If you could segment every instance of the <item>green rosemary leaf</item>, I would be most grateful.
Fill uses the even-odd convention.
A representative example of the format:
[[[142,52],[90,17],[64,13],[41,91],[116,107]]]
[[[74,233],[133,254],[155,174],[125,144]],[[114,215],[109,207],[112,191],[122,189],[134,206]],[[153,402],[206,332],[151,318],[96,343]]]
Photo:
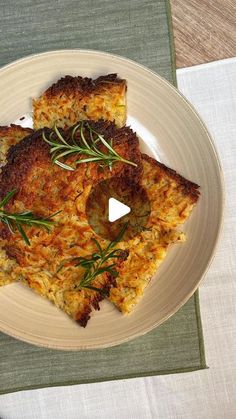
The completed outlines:
[[[117,243],[122,239],[127,228],[129,223],[128,222],[124,223],[124,224],[116,238],[112,241],[110,242],[106,249],[107,252],[109,250],[116,246]]]
[[[92,158],[80,159],[75,162],[78,164],[92,162],[96,162],[104,160],[100,157],[90,157]]]
[[[13,235],[14,233],[14,227],[12,225],[11,221],[7,219],[1,221],[6,224],[9,230]]]
[[[97,240],[96,238],[91,239],[94,241],[97,247],[100,252],[101,255],[103,252],[102,248],[100,244]]]
[[[45,220],[49,220],[62,212],[62,210],[60,210],[56,212],[45,218]]]
[[[19,222],[16,222],[16,227],[20,233],[23,239],[27,245],[30,245],[30,242],[24,230]]]
[[[75,138],[75,135],[80,125],[81,124],[77,124],[73,129],[72,132],[71,137],[74,144],[75,145],[77,145]]]
[[[4,207],[15,194],[16,194],[17,190],[15,189],[14,189],[9,192],[7,194],[2,200],[0,203],[0,208]]]
[[[70,171],[74,171],[75,169],[72,167],[61,162],[57,160],[56,160],[53,162],[62,168]]]
[[[67,260],[61,263],[57,270],[57,272],[61,270],[63,266],[68,263],[75,263],[74,267],[80,267],[84,269],[84,273],[82,278],[78,286],[80,288],[86,288],[96,290],[100,292],[100,289],[93,286],[93,281],[100,275],[107,272],[115,278],[119,275],[116,269],[117,263],[116,259],[123,257],[122,253],[123,253],[122,249],[114,248],[120,240],[121,240],[128,225],[128,223],[125,223],[115,240],[111,241],[107,247],[103,249],[98,241],[94,237],[93,240],[97,246],[98,251],[91,254],[86,257],[77,257],[73,258],[69,261]],[[108,260],[113,263],[108,264]]]
[[[60,132],[58,128],[57,127],[56,122],[54,125],[54,130],[57,136],[60,140],[60,141],[66,145],[66,146],[70,146],[69,145],[63,137]]]
[[[116,249],[116,251],[110,253],[105,256],[103,260],[105,262],[110,259],[116,258],[117,259],[122,258],[122,256],[118,253],[120,253],[120,249]]]
[[[119,161],[126,164],[137,166],[137,164],[131,161],[125,159],[118,154],[113,148],[112,139],[108,141],[99,133],[92,128],[88,122],[85,123],[82,121],[75,126],[70,134],[70,141],[68,143],[58,128],[55,123],[54,130],[54,135],[56,135],[56,139],[52,138],[52,132],[49,136],[49,140],[46,136],[44,130],[42,136],[43,140],[51,146],[50,153],[52,156],[52,162],[64,169],[69,170],[75,170],[75,169],[63,161],[71,155],[76,155],[81,156],[86,155],[91,157],[78,159],[75,163],[77,164],[93,162],[108,166],[111,171],[114,163]],[[80,134],[80,142],[77,142],[75,137],[78,130]],[[101,151],[98,144],[105,146],[107,152]],[[87,140],[85,133],[85,128],[90,137],[90,141]]]
[[[44,130],[42,133],[42,137],[45,142],[52,146],[53,146],[57,147],[57,143],[47,139]],[[51,132],[49,138],[51,138],[51,134],[52,134]]]
[[[89,260],[83,259],[85,260],[81,260],[78,264],[75,265],[76,267],[81,266],[85,268],[92,266],[94,262],[93,260]]]
[[[86,148],[89,149],[90,147],[87,142],[84,136],[84,130],[83,132],[84,125],[82,120],[80,128],[80,135],[83,142]]]
[[[13,235],[17,229],[18,230],[26,244],[30,245],[30,242],[25,231],[22,226],[25,225],[29,226],[33,226],[46,229],[49,233],[51,227],[56,223],[50,219],[62,211],[58,211],[45,218],[36,216],[30,211],[25,211],[18,213],[11,213],[4,210],[4,204],[5,206],[17,191],[18,190],[14,189],[8,193],[3,199],[0,204],[1,209],[0,212],[0,222],[4,223],[8,228]]]
[[[55,160],[58,160],[65,156],[70,155],[76,153],[72,150],[67,150],[65,151],[61,152],[63,153],[56,154],[56,156]]]
[[[114,278],[118,277],[119,273],[118,274],[117,270],[110,270],[110,272],[109,272],[113,278]]]
[[[97,133],[98,137],[103,144],[110,152],[111,154],[112,152],[111,156],[113,155],[119,157],[121,157],[118,154],[103,137],[99,134],[98,135]]]
[[[101,257],[101,253],[93,253],[92,255],[92,259],[95,260],[100,258]]]

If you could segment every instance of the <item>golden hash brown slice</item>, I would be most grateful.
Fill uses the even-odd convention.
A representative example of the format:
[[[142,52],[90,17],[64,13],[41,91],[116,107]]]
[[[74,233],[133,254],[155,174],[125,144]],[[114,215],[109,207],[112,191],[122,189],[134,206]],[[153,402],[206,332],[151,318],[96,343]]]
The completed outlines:
[[[187,180],[165,166],[146,155],[142,155],[143,173],[141,184],[147,192],[151,205],[152,210],[146,229],[129,241],[119,243],[118,247],[124,250],[125,257],[118,266],[119,277],[115,281],[105,274],[100,277],[98,282],[94,282],[93,285],[110,291],[110,300],[124,313],[130,313],[142,296],[146,287],[165,256],[170,244],[184,240],[184,235],[176,231],[176,227],[184,222],[189,216],[199,197],[198,185]],[[44,295],[82,324],[85,325],[89,317],[92,307],[96,308],[101,296],[95,292],[91,297],[92,291],[79,291],[75,290],[81,277],[78,273],[78,268],[66,267],[66,271],[58,272],[52,288],[52,280],[47,280],[48,268],[44,271],[38,267],[38,258],[34,258],[34,253],[28,259],[29,265],[25,267],[20,264],[12,270],[11,275],[12,279],[21,279],[42,295]],[[72,244],[70,251],[65,254],[69,257],[85,256],[94,251],[92,239],[95,235],[87,223],[85,212],[86,202],[91,188],[89,182],[85,182],[81,191],[80,198],[76,200],[77,213],[83,225],[83,234],[79,244],[74,246],[76,239],[73,235],[75,229],[79,236],[81,232],[76,220],[73,216],[69,227],[67,218],[64,223],[69,229],[70,233],[67,237]],[[23,252],[5,242],[5,250],[9,257],[20,260]],[[64,248],[64,231],[62,231],[63,237],[58,232],[54,253],[59,248]],[[36,234],[45,235],[45,240],[43,249],[46,254],[52,235],[41,231]],[[103,248],[107,243],[99,237],[100,242]],[[60,265],[59,261],[55,261],[54,270]],[[31,263],[37,264],[34,268]],[[55,256],[51,254],[48,258]]]
[[[20,195],[24,196],[24,200],[28,199],[28,203],[31,204],[31,193],[39,204],[42,211],[46,208],[57,207],[61,200],[65,201],[71,188],[70,183],[70,177],[74,177],[80,181],[83,187],[89,184],[95,185],[99,181],[113,177],[129,179],[133,181],[139,182],[142,174],[142,169],[141,154],[139,148],[139,141],[137,135],[128,127],[117,128],[113,122],[105,121],[83,121],[83,133],[88,143],[91,142],[90,136],[90,132],[87,125],[102,136],[109,142],[112,138],[112,147],[123,159],[133,162],[136,166],[120,161],[113,162],[112,170],[107,166],[101,167],[100,162],[96,163],[92,162],[79,164],[73,172],[62,169],[55,164],[51,164],[50,155],[50,146],[43,139],[43,130],[39,130],[28,136],[13,147],[11,147],[7,155],[7,163],[4,167],[1,177],[0,192],[0,200],[13,188],[19,189]],[[74,155],[66,160],[67,164],[73,166],[74,162],[80,158],[83,159],[87,155]],[[73,127],[65,131],[61,131],[68,143],[71,141],[71,135]],[[75,141],[79,144],[81,141],[81,135],[80,130],[76,130]],[[101,150],[107,154],[107,150],[101,142],[96,144],[97,149]],[[49,129],[45,129],[44,132],[49,139],[50,133],[54,134],[51,138],[53,141],[55,133]],[[44,165],[52,176],[48,178],[44,170]],[[56,183],[60,183],[61,188],[56,188]],[[43,195],[45,200],[43,205],[41,197]],[[38,211],[34,202],[34,210]]]
[[[10,147],[16,144],[28,135],[32,133],[33,131],[32,129],[28,128],[24,128],[18,125],[13,124],[9,126],[0,126],[0,167],[1,167],[6,163],[6,159],[7,153]]]
[[[54,217],[55,224],[50,233],[34,227],[24,227],[32,244],[28,247],[18,233],[12,234],[4,224],[0,225],[1,248],[5,251],[9,261],[13,264],[9,273],[12,280],[20,280],[39,293],[53,302],[83,326],[85,326],[92,308],[99,309],[98,303],[102,298],[99,293],[91,290],[77,289],[83,270],[70,266],[58,271],[63,262],[74,257],[83,256],[93,253],[96,249],[93,239],[94,233],[88,223],[85,212],[86,200],[93,184],[101,180],[113,176],[135,177],[139,181],[141,174],[141,156],[138,146],[138,137],[128,128],[117,129],[113,123],[107,122],[90,122],[90,126],[108,139],[112,136],[113,140],[113,148],[123,157],[136,163],[138,167],[130,169],[130,165],[120,162],[115,162],[111,172],[108,167],[102,168],[97,163],[89,163],[79,164],[76,170],[72,171],[65,170],[56,165],[52,165],[49,152],[50,147],[42,138],[42,131],[40,130],[27,137],[9,150],[7,163],[3,168],[0,178],[0,196],[1,200],[11,189],[16,188],[18,192],[9,202],[4,209],[10,212],[20,212],[29,210],[37,215],[46,217],[57,211],[62,211]],[[103,274],[94,281],[93,285],[106,290],[110,288],[113,280],[107,274]],[[73,157],[67,160],[68,164],[73,164]],[[99,241],[104,245],[108,243]],[[48,130],[45,134],[52,132]]]
[[[126,81],[117,77],[117,74],[108,74],[110,75],[101,76],[94,80],[90,78],[77,76],[78,77],[67,76],[63,77],[46,90],[39,98],[33,100],[33,114],[34,128],[39,129],[45,127],[53,127],[55,123],[61,128],[72,126],[79,120],[87,120],[85,119],[96,120],[103,119],[115,122],[118,127],[125,125],[126,119]]]
[[[110,290],[109,300],[124,314],[131,313],[143,295],[146,288],[152,278],[155,274],[161,263],[164,259],[170,245],[178,242],[182,242],[186,239],[182,233],[172,229],[168,230],[162,229],[158,230],[150,229],[142,232],[127,242],[122,242],[118,247],[128,249],[128,256],[122,265],[119,266],[117,270],[119,274],[114,285]]]
[[[116,280],[116,286],[111,288],[109,299],[124,313],[128,313],[132,311],[142,296],[146,287],[155,273],[166,254],[170,244],[178,242],[185,241],[185,235],[177,231],[176,228],[189,218],[193,208],[199,197],[198,185],[191,182],[179,175],[175,172],[147,155],[142,154],[143,172],[141,186],[145,189],[150,201],[151,213],[145,230],[128,242],[125,243],[129,250],[128,258],[124,262],[118,269],[119,275]]]
[[[7,154],[10,147],[16,144],[28,135],[33,132],[30,128],[23,128],[20,126],[13,124],[9,126],[0,126],[0,170],[6,164],[7,160]],[[0,286],[5,285],[13,281],[9,273],[14,265],[16,263],[7,257],[5,250],[0,247]]]
[[[143,175],[141,183],[146,191],[150,201],[152,210],[148,226],[155,226],[160,224],[168,228],[175,228],[184,223],[189,216],[200,195],[199,189],[198,185],[188,180],[163,164],[157,161],[146,154],[142,154]]]

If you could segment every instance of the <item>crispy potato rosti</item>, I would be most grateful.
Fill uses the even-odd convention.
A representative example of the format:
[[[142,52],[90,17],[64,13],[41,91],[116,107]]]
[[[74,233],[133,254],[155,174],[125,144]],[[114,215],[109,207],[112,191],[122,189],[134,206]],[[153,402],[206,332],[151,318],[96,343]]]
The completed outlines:
[[[115,73],[95,79],[66,76],[51,86],[37,99],[33,100],[33,119],[35,131],[14,125],[10,127],[0,127],[0,153],[2,173],[0,175],[0,200],[12,189],[17,188],[17,193],[6,206],[6,210],[13,212],[32,211],[35,215],[47,217],[56,212],[62,211],[53,218],[55,224],[50,232],[32,227],[26,227],[27,234],[32,245],[27,246],[18,232],[13,235],[5,225],[0,224],[0,286],[15,281],[20,281],[51,301],[68,314],[82,326],[86,326],[93,308],[97,310],[104,295],[91,289],[80,289],[79,285],[85,269],[69,262],[75,257],[87,257],[97,251],[94,236],[104,249],[108,244],[108,233],[100,237],[90,225],[87,217],[86,206],[93,186],[112,177],[118,179],[121,187],[136,185],[144,189],[143,200],[149,198],[151,211],[145,227],[133,237],[121,241],[117,246],[123,253],[121,258],[116,261],[117,279],[105,271],[94,279],[92,285],[109,294],[109,299],[123,313],[130,313],[134,308],[143,294],[146,287],[164,258],[170,245],[185,240],[185,236],[177,230],[188,218],[199,197],[198,185],[187,180],[174,171],[145,154],[141,155],[137,136],[128,127],[116,128],[124,126],[126,119],[126,81],[118,78]],[[113,163],[112,171],[95,163],[79,164],[75,171],[67,171],[52,163],[50,157],[50,147],[42,138],[42,127],[48,139],[55,124],[61,129],[68,142],[75,123],[81,120],[88,120],[92,127],[103,135],[106,140],[112,139],[113,148],[120,156],[137,164],[137,168],[120,162]],[[75,165],[76,156],[71,156],[66,162]],[[107,223],[103,229],[110,228]],[[79,131],[76,138],[80,141]]]
[[[126,81],[122,79],[118,78],[116,74],[108,74],[110,75],[101,76],[94,80],[89,78],[66,76],[59,80],[50,87],[37,99],[33,99],[33,114],[34,128],[37,129],[45,127],[52,127],[56,123],[61,128],[72,126],[79,120],[87,120],[85,119],[96,120],[103,119],[115,122],[118,127],[125,125],[126,119]]]
[[[50,300],[76,320],[80,325],[85,326],[92,308],[99,309],[98,302],[103,298],[100,293],[85,289],[77,289],[84,270],[67,265],[64,269],[59,269],[64,262],[74,257],[85,256],[95,252],[96,248],[93,238],[94,234],[86,219],[85,208],[87,198],[92,186],[101,180],[114,176],[127,178],[131,177],[139,181],[141,174],[141,157],[137,136],[128,128],[116,129],[115,124],[107,121],[94,122],[90,121],[89,125],[107,139],[112,137],[114,150],[121,156],[135,163],[136,167],[120,162],[114,162],[111,172],[109,167],[101,167],[100,164],[92,163],[79,164],[75,171],[68,171],[51,162],[49,151],[50,147],[42,138],[42,129],[34,133],[9,149],[7,163],[3,168],[0,178],[0,196],[1,200],[11,189],[16,188],[18,192],[5,207],[5,211],[14,212],[31,211],[36,215],[46,217],[57,211],[62,211],[52,219],[56,222],[50,233],[35,227],[27,227],[27,234],[32,244],[28,247],[18,232],[13,235],[4,223],[0,225],[1,247],[7,258],[1,269],[3,278],[6,270],[13,280],[19,280]],[[93,285],[106,292],[113,283],[113,279],[105,273],[94,280]],[[71,157],[67,161],[72,164],[76,157]],[[108,242],[100,240],[102,246],[106,246]],[[46,135],[50,135],[52,131],[46,130]],[[76,140],[80,141],[80,131]],[[89,141],[88,133],[84,132],[87,139]],[[119,264],[124,262],[120,259]]]
[[[190,215],[192,210],[198,199],[199,195],[198,186],[179,175],[175,172],[147,155],[142,154],[143,175],[141,181],[141,185],[146,192],[150,201],[151,211],[149,219],[143,232],[135,237],[126,244],[129,250],[129,256],[119,268],[119,275],[116,280],[116,286],[111,288],[109,299],[124,313],[130,313],[142,296],[145,289],[153,275],[155,274],[160,264],[166,255],[169,245],[179,242],[185,241],[185,235],[177,231],[176,227],[184,223]]]
[[[8,209],[19,211],[29,208],[39,215],[47,216],[58,210],[63,210],[55,218],[58,223],[50,234],[44,231],[31,228],[27,231],[31,240],[31,246],[27,247],[19,235],[12,236],[8,230],[1,225],[3,255],[0,280],[3,284],[13,280],[21,280],[40,293],[48,298],[78,321],[85,327],[92,307],[98,308],[98,302],[103,298],[98,293],[87,290],[75,291],[84,270],[69,266],[56,273],[62,261],[79,256],[85,256],[94,252],[96,248],[92,239],[96,235],[89,225],[86,216],[86,204],[92,185],[112,175],[106,169],[100,172],[96,164],[83,164],[74,172],[65,171],[50,162],[48,145],[41,138],[42,132],[38,131],[10,150],[8,162],[2,174],[0,196],[16,186],[20,191]],[[106,274],[101,275],[92,285],[110,291],[109,299],[124,313],[130,313],[143,294],[145,288],[165,256],[169,245],[184,240],[184,236],[176,230],[189,216],[199,196],[198,186],[182,177],[172,170],[143,153],[142,158],[143,176],[137,168],[135,178],[145,190],[150,201],[151,213],[146,228],[132,239],[120,242],[119,247],[126,252],[126,257],[116,266],[120,276],[115,280]],[[122,155],[121,150],[129,150],[128,156],[139,164],[138,154],[134,146],[138,139],[124,129],[117,135],[117,147]],[[122,171],[126,170],[126,180],[130,170],[127,166],[119,172],[119,164],[115,164],[113,176],[122,176]],[[124,138],[123,132],[129,133],[128,148],[121,148]],[[110,136],[114,126],[103,125],[105,133],[105,127]],[[103,247],[107,246],[107,241],[97,237]],[[25,155],[30,156],[26,160]]]
[[[6,164],[7,160],[7,153],[10,147],[16,144],[20,141],[25,137],[33,132],[33,130],[29,128],[24,128],[18,125],[16,125],[12,124],[11,126],[0,126],[0,167],[4,166]]]
[[[23,128],[20,126],[13,124],[9,126],[0,126],[0,172],[7,161],[7,154],[10,147],[16,144],[28,135],[34,131],[29,128]],[[16,263],[14,259],[10,259],[7,255],[5,250],[0,246],[0,286],[5,285],[13,281],[10,275],[11,270]]]

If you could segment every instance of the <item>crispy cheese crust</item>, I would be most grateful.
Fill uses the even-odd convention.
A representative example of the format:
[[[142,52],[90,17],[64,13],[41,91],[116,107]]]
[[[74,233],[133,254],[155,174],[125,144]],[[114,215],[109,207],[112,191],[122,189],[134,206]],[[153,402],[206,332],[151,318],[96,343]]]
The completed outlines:
[[[116,74],[110,74],[105,76],[101,76],[94,80],[89,78],[66,76],[58,81],[50,87],[37,99],[33,100],[33,112],[34,128],[39,129],[45,127],[53,127],[55,123],[61,128],[72,126],[79,120],[97,120],[102,119],[116,122],[117,127],[121,127],[125,125],[126,117],[126,81],[118,78]]]
[[[10,148],[7,158],[8,162],[3,168],[0,178],[0,197],[5,196],[7,192],[15,188],[19,191],[5,208],[10,212],[20,212],[28,209],[40,216],[46,217],[57,211],[62,211],[54,217],[55,225],[50,233],[34,227],[27,227],[27,232],[31,245],[27,247],[19,233],[12,235],[5,225],[0,224],[1,247],[12,265],[8,269],[11,280],[20,280],[38,293],[47,298],[77,321],[80,325],[85,326],[88,320],[92,308],[99,309],[99,302],[102,298],[99,293],[85,289],[77,289],[83,274],[83,270],[70,265],[58,270],[62,263],[74,257],[83,256],[93,253],[97,249],[93,240],[94,233],[87,221],[85,211],[86,201],[92,186],[101,180],[113,176],[122,177],[135,177],[139,182],[141,174],[141,156],[138,146],[138,137],[128,128],[117,129],[114,124],[107,121],[90,122],[90,125],[108,139],[111,135],[113,139],[113,148],[123,157],[136,163],[137,167],[130,171],[130,166],[121,162],[115,163],[111,173],[108,167],[103,169],[96,163],[87,163],[78,165],[76,171],[66,171],[56,165],[52,165],[49,151],[50,147],[42,138],[42,131],[40,130],[25,138],[16,145]],[[98,276],[93,285],[104,290],[109,290],[114,281],[106,274]],[[98,238],[104,247],[107,243]],[[73,164],[73,157],[66,162]],[[120,260],[121,266],[124,261]]]

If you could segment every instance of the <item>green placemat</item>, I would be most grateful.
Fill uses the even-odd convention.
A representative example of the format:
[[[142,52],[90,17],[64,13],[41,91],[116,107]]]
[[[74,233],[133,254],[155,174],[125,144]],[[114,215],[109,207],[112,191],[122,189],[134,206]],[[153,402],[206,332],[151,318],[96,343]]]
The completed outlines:
[[[110,0],[60,0],[46,1],[22,0],[18,2],[10,0],[0,0],[0,66],[23,56],[38,52],[55,49],[74,48],[96,49],[119,54],[137,61],[152,69],[175,84],[174,58],[169,4],[163,0],[122,0],[118,1]],[[94,382],[144,376],[191,371],[206,368],[199,308],[198,294],[196,294],[174,316],[158,328],[144,336],[116,347],[92,351],[71,352],[50,350],[36,347],[16,340],[4,334],[0,334],[0,393],[4,393],[27,389],[70,384]]]

